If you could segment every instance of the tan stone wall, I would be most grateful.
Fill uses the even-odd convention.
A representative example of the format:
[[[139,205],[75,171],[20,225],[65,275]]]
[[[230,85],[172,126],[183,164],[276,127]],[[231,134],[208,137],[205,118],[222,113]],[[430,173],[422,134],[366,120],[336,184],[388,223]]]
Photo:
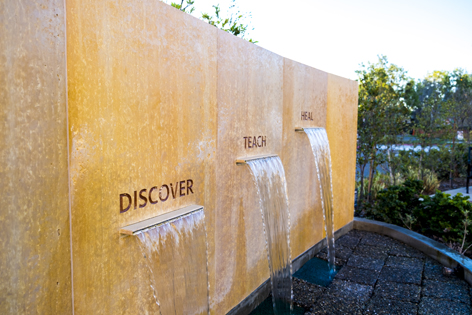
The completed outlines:
[[[218,31],[218,139],[216,165],[216,174],[217,192],[215,236],[216,270],[216,290],[211,298],[215,314],[224,314],[236,305],[269,277],[268,265],[260,209],[256,195],[256,191],[248,166],[237,166],[235,162],[237,158],[267,154],[281,154],[282,147],[283,103],[283,58],[262,48],[224,32]],[[256,147],[245,142],[244,137],[264,136],[266,140],[266,146]]]
[[[324,226],[316,168],[309,140],[305,132],[295,132],[295,127],[321,127],[326,128],[328,77],[327,73],[307,66],[285,58],[284,63],[284,77],[283,148],[282,159],[286,175],[291,217],[291,239],[292,259],[298,256],[321,240],[324,234]],[[302,117],[302,112],[310,114],[310,118]]]
[[[0,54],[0,169],[3,210],[0,214],[1,268],[0,289],[7,293],[0,298],[0,314],[72,314],[71,255],[70,244],[72,240],[74,314],[144,314],[157,312],[149,285],[149,273],[135,237],[122,237],[118,232],[120,227],[192,204],[205,206],[209,251],[210,299],[212,314],[224,314],[240,302],[269,277],[265,240],[255,187],[248,167],[235,165],[236,158],[266,154],[279,154],[284,165],[290,202],[292,259],[323,238],[323,224],[314,161],[306,134],[294,132],[296,126],[327,127],[333,159],[333,179],[335,199],[335,223],[337,229],[352,220],[356,144],[357,84],[284,58],[213,27],[158,1],[104,0],[67,0],[67,63],[68,111],[66,104],[66,51],[63,1],[44,0],[26,5],[9,0],[1,3]],[[193,192],[141,207],[142,199],[120,214],[120,194],[126,193],[134,197],[134,192],[177,183],[193,179]],[[265,136],[266,146],[249,148],[243,137]],[[70,174],[70,205],[72,228],[69,232],[68,169]],[[313,112],[313,120],[300,120],[301,111]]]
[[[0,314],[71,314],[71,282],[68,181],[66,83],[65,56],[65,14],[63,1],[48,0],[28,1],[7,0],[0,3],[0,216]]]
[[[332,161],[332,171],[333,193],[334,196],[333,207],[335,215],[334,222],[336,230],[342,227],[353,220],[354,212],[354,203],[356,160],[357,132],[358,83],[329,73],[328,79],[327,133],[330,144],[330,149]]]
[[[120,227],[192,204],[204,205],[211,244],[214,227],[216,130],[216,83],[217,29],[158,1],[138,3],[134,1],[98,1],[70,0],[67,7],[69,103],[71,176],[75,314],[134,314],[157,313],[157,307],[152,298],[148,271],[136,237],[121,237],[118,232]],[[120,213],[120,194],[127,193],[134,197],[134,191],[145,189],[147,195],[152,187],[173,184],[174,190],[179,181],[193,180],[193,193],[182,197],[172,195],[166,200],[134,209],[133,204],[127,212]],[[214,261],[214,246],[210,246],[210,261]],[[164,189],[163,200],[167,194]]]

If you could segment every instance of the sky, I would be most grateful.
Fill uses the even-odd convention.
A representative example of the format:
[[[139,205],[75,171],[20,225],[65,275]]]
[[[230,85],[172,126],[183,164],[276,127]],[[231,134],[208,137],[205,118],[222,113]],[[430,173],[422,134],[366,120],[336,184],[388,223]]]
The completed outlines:
[[[316,68],[351,79],[357,79],[355,71],[360,69],[360,63],[377,62],[377,55],[386,55],[390,62],[404,68],[413,79],[420,79],[435,70],[451,71],[456,68],[462,68],[472,74],[472,0],[296,0],[288,1],[270,0],[235,0],[241,12],[248,12],[252,14],[251,24],[254,28],[249,37],[258,41],[258,45],[280,55]],[[212,12],[211,5],[219,3],[224,13],[231,0],[195,0],[195,15],[205,12]]]

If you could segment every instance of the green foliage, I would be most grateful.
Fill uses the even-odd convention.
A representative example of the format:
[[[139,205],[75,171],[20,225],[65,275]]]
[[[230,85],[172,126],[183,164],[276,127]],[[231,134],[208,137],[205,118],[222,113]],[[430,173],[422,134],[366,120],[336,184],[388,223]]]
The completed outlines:
[[[448,106],[450,119],[453,124],[450,124],[456,128],[454,129],[464,131],[468,144],[470,144],[470,132],[472,129],[472,75],[465,73],[465,71],[461,69],[457,69],[449,74],[451,83],[451,91]]]
[[[408,177],[424,181],[423,193],[429,194],[434,192],[439,186],[440,181],[449,181],[451,189],[455,178],[465,176],[467,165],[467,148],[471,145],[472,123],[472,75],[459,68],[451,72],[435,71],[418,81],[408,78],[402,68],[389,63],[385,56],[380,56],[377,63],[361,65],[361,69],[357,71],[359,85],[357,164],[359,171],[359,189],[357,210],[361,211],[366,204],[375,202],[376,192],[375,173],[380,166],[390,179],[387,185],[398,185]],[[399,152],[395,150],[395,145],[412,144],[417,147],[416,151]],[[464,133],[464,141],[459,141],[456,136],[460,130]],[[369,176],[364,176],[366,168],[370,170]]]
[[[435,173],[428,169],[423,169],[422,180],[423,185],[422,188],[421,193],[429,195],[434,193],[439,187],[440,183]],[[407,171],[405,175],[406,178],[414,180],[421,180],[421,175],[418,168],[416,168],[412,166],[410,166]]]
[[[235,0],[232,0],[232,4],[229,9],[227,17],[221,17],[221,9],[219,4],[213,5],[214,11],[215,9],[214,15],[212,15],[205,13],[202,14],[202,19],[206,21],[210,24],[234,35],[243,38],[247,35],[249,29],[249,24],[246,24],[245,20],[251,17],[250,13],[242,13],[237,9],[235,4]],[[254,43],[258,42],[251,39],[247,41]]]
[[[379,192],[378,191],[376,202],[365,210],[366,216],[375,220],[378,220],[402,226],[403,224],[402,218],[406,218],[407,215],[414,216],[413,209],[420,205],[419,197],[423,187],[423,182],[419,180],[414,180],[408,179],[401,185],[395,186],[391,186]]]
[[[468,157],[468,147],[465,143],[461,143],[459,144],[458,145],[457,150],[454,156],[454,159],[457,166],[456,175],[458,177],[465,177],[467,171]]]
[[[407,125],[408,119],[410,114],[410,110],[406,103],[404,98],[406,89],[406,72],[401,68],[393,64],[390,64],[385,56],[379,56],[378,62],[365,65],[361,64],[361,70],[356,71],[358,76],[359,86],[358,125],[358,139],[357,162],[361,170],[361,187],[364,188],[364,180],[363,176],[366,165],[369,164],[370,172],[367,189],[367,200],[371,200],[372,184],[375,169],[382,162],[377,159],[380,157],[377,153],[379,144],[391,144],[391,138],[402,132]],[[363,199],[363,193],[359,196]]]
[[[438,178],[435,173],[427,169],[425,169],[423,175],[423,184],[424,182],[422,194],[423,193],[428,195],[433,193],[439,188],[440,184]]]
[[[388,63],[386,56],[380,56],[377,63],[365,65],[361,65],[362,70],[355,71],[359,78],[359,97],[358,118],[359,135],[362,139],[361,143],[366,145],[366,156],[372,155],[376,149],[373,146],[380,143],[386,136],[396,135],[402,131],[405,124],[409,117],[410,112],[404,101],[406,72],[403,69],[395,65]]]
[[[412,230],[428,235],[434,235],[446,242],[462,243],[461,252],[467,244],[467,236],[471,231],[471,222],[469,215],[472,211],[472,203],[468,202],[469,197],[458,194],[451,198],[451,195],[438,191],[432,197],[420,194],[423,188],[423,182],[419,180],[414,180],[408,179],[401,185],[395,186],[391,186],[379,192],[375,203],[365,208],[365,213],[368,218],[406,227]]]
[[[464,236],[464,220],[467,220],[468,214],[472,209],[472,204],[468,201],[469,197],[458,194],[451,198],[452,197],[448,194],[439,191],[432,197],[424,196],[424,200],[421,204],[421,207],[417,207],[415,211],[418,218],[418,231],[422,233],[432,234],[442,238],[446,242],[461,242]]]
[[[243,13],[236,7],[236,0],[232,0],[225,17],[222,14],[220,5],[218,4],[212,6],[214,10],[214,14],[202,13],[201,15],[201,19],[218,28],[239,37],[244,38],[248,35],[249,31],[255,29],[250,27],[250,20],[252,17],[250,13]],[[195,0],[181,0],[180,3],[171,2],[171,6],[189,14],[192,14],[195,10]],[[251,38],[247,40],[252,43],[258,43]]]
[[[416,152],[412,150],[408,151],[400,151],[396,157],[396,162],[398,166],[399,171],[402,176],[402,177],[407,178],[410,171],[410,169],[418,169],[418,158],[419,154]]]
[[[377,193],[385,188],[390,185],[390,178],[386,175],[379,172],[375,172],[372,182],[372,189],[371,187],[372,193],[372,198],[376,200],[377,194]],[[360,183],[360,181],[356,181],[356,188],[361,189]],[[362,189],[364,189],[363,194],[367,194],[367,186],[364,186]]]
[[[179,3],[171,2],[171,6],[189,14],[193,13],[195,9],[194,4],[195,1],[193,0],[181,0],[180,5]]]
[[[467,169],[467,161],[468,147],[466,143],[459,143],[455,145],[454,153],[451,149],[451,144],[443,144],[438,146],[439,150],[434,149],[424,153],[423,162],[423,168],[432,170],[440,180],[446,180],[450,178],[451,172],[454,172],[454,177],[464,177]],[[418,158],[413,156],[413,159]]]
[[[448,178],[449,174],[450,158],[449,148],[444,144],[442,145],[438,145],[438,149],[431,149],[427,152],[423,152],[423,168],[431,171],[435,173],[439,179],[443,180]],[[417,153],[416,157],[412,157],[418,160],[419,158],[419,153]]]
[[[364,214],[370,218],[402,226],[429,235],[434,235],[451,244],[461,252],[465,251],[466,242],[471,229],[472,221],[469,217],[472,207],[465,197],[458,195],[453,198],[438,191],[440,180],[449,180],[451,188],[455,177],[465,176],[467,166],[467,151],[471,143],[472,121],[472,75],[459,68],[451,72],[435,71],[418,82],[408,77],[402,68],[388,63],[387,58],[381,55],[377,63],[364,65],[357,71],[359,84],[357,165],[359,169],[359,180],[356,184],[358,191],[357,213]],[[397,151],[394,146],[408,143],[415,145],[417,149],[409,151]],[[462,131],[466,139],[462,142],[457,139],[457,131]],[[386,175],[376,173],[379,165]],[[365,170],[369,166],[370,174],[364,179]],[[433,197],[427,196],[437,191]]]

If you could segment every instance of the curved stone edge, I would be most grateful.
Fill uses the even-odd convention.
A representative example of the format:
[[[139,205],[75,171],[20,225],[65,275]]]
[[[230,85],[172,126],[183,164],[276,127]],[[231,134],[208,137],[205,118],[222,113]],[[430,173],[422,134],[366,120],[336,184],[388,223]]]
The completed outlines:
[[[464,279],[472,286],[472,260],[451,249],[445,245],[440,243],[420,234],[404,228],[395,225],[377,221],[361,218],[354,218],[354,229],[377,233],[380,234],[391,237],[415,248],[449,268],[454,268],[458,265],[462,266],[464,270]]]

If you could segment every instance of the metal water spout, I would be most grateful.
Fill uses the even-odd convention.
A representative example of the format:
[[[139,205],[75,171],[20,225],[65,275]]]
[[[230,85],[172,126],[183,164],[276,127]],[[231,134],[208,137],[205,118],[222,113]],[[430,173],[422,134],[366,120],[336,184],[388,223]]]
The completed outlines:
[[[186,207],[167,213],[150,218],[136,223],[131,224],[120,229],[118,233],[125,235],[135,235],[140,233],[145,230],[149,229],[164,223],[168,221],[174,220],[200,210],[203,210],[203,206],[195,205],[191,205]]]

